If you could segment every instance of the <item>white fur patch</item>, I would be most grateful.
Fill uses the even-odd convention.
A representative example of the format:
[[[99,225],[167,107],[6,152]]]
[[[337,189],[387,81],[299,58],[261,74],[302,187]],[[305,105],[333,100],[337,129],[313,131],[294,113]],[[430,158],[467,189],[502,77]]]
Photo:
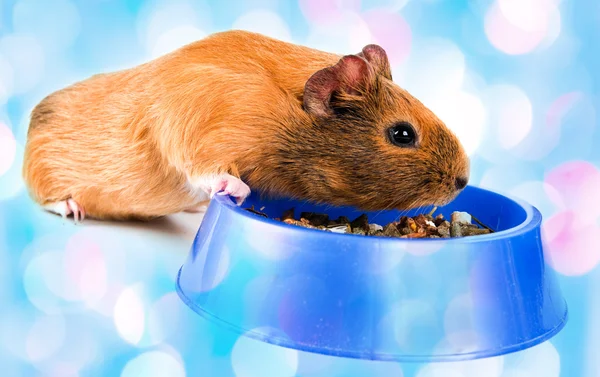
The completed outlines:
[[[188,183],[191,188],[192,193],[197,197],[198,201],[203,202],[212,199],[211,190],[212,184],[218,176],[216,175],[203,175],[198,177],[187,177]]]
[[[71,213],[71,211],[68,206],[66,200],[64,201],[56,202],[47,204],[43,206],[44,209],[48,211],[62,216],[63,218],[67,216]]]

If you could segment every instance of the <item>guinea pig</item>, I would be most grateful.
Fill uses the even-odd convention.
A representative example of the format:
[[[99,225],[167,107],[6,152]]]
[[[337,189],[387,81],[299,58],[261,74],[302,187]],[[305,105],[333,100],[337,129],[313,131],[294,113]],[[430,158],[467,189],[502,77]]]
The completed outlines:
[[[383,48],[373,44],[364,47],[360,53],[342,56],[244,31],[229,31],[214,34],[153,60],[130,69],[94,76],[48,95],[32,111],[24,158],[23,176],[32,198],[47,210],[79,221],[87,216],[98,219],[148,219],[195,209],[216,195],[230,195],[240,206],[253,189],[265,194],[339,206],[351,206],[364,210],[407,209],[427,205],[442,205],[451,201],[467,184],[469,177],[469,160],[458,139],[434,113],[393,81],[389,61]]]

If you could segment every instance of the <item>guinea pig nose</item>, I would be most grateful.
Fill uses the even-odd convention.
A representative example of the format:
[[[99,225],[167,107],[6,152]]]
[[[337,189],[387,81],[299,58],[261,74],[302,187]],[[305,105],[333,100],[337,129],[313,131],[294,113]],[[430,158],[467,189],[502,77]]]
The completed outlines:
[[[459,177],[455,179],[455,185],[458,190],[461,190],[466,187],[467,183],[468,183],[468,179],[463,177]]]

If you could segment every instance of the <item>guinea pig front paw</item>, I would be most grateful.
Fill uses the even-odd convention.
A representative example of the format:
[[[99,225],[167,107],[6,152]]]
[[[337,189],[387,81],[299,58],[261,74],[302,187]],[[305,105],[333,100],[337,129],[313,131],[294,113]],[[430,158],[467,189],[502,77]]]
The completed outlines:
[[[229,195],[235,198],[238,206],[242,204],[249,195],[250,195],[251,191],[248,185],[238,178],[228,174],[223,174],[216,177],[211,185],[210,199],[215,195]]]

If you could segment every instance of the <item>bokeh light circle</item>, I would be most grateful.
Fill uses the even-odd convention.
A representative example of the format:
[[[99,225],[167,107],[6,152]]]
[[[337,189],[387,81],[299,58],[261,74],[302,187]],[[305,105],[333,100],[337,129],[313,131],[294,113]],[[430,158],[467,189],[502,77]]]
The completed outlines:
[[[490,6],[485,16],[485,32],[491,44],[499,50],[507,54],[515,55],[528,53],[540,47],[542,43],[547,47],[557,38],[560,31],[560,14],[552,0],[498,0]]]
[[[534,32],[544,28],[546,24],[544,20],[547,16],[549,12],[554,5],[554,0],[497,0],[498,8],[507,21],[526,32]]]
[[[444,377],[448,376],[467,377],[504,377],[503,371],[504,367],[504,359],[501,355],[500,357],[494,357],[472,360],[452,362],[453,363],[435,363],[429,364],[422,368],[416,375],[418,377]]]
[[[388,313],[382,319],[378,325],[379,331],[384,331],[393,332],[396,345],[399,350],[410,352],[424,346],[425,342],[432,340],[422,336],[424,329],[428,329],[432,334],[436,334],[435,328],[437,320],[434,307],[430,303],[425,300],[415,299],[403,299],[394,304]]]
[[[14,198],[22,192],[25,188],[24,182],[22,176],[23,159],[24,155],[24,149],[18,141],[16,143],[16,150],[14,154],[14,159],[8,170],[0,175],[0,201]]]
[[[556,188],[550,184],[542,181],[530,180],[517,185],[511,189],[508,193],[510,195],[525,201],[538,209],[541,212],[544,222],[558,211],[564,209],[565,205],[561,198],[560,194]]]
[[[575,212],[577,216],[578,221],[586,225],[591,224],[596,224],[599,217],[600,219],[600,195],[598,195],[600,186],[600,169],[592,163],[585,161],[570,161],[557,166],[548,173],[545,178],[545,182],[555,188],[559,194],[552,198],[557,205],[563,206]]]
[[[292,42],[291,34],[288,26],[284,20],[276,13],[266,10],[253,10],[241,16],[233,22],[232,29],[241,30],[245,30],[261,34],[287,42]]]
[[[308,36],[304,44],[313,48],[333,53],[344,54],[355,54],[360,52],[362,48],[373,41],[369,27],[359,13],[346,10],[337,17],[325,25],[312,25]]]
[[[552,7],[548,14],[548,25],[546,35],[544,39],[540,44],[538,48],[543,49],[550,47],[559,37],[561,33],[562,29],[562,17],[560,11],[557,7]]]
[[[370,0],[362,4],[363,7],[374,8],[384,9],[388,11],[395,12],[400,12],[409,2],[409,0]]]
[[[467,377],[451,364],[445,364],[441,363],[439,364],[428,364],[419,370],[415,377]]]
[[[324,373],[316,375],[306,375],[312,377],[328,377],[332,376],[355,377],[412,377],[414,374],[404,374],[403,363],[380,361],[376,360],[360,359],[340,358],[328,357],[333,359],[333,365],[330,366],[328,371]]]
[[[236,377],[291,377],[295,376],[298,368],[298,351],[291,349],[278,346],[252,339],[242,335],[236,342],[231,353],[231,362]]]
[[[187,0],[159,0],[150,3],[139,12],[137,29],[139,39],[153,59],[206,36],[208,24],[206,23],[208,15],[207,9],[197,9],[198,7],[205,8],[202,2],[191,2]]]
[[[23,283],[25,292],[30,302],[41,311],[50,314],[54,314],[62,312],[67,304],[64,302],[63,297],[73,293],[73,289],[64,283],[64,272],[62,266],[62,251],[54,250],[49,250],[33,257],[27,265],[23,274]]]
[[[6,103],[12,94],[13,88],[13,68],[8,60],[0,54],[0,106]]]
[[[531,180],[531,177],[535,177],[539,171],[533,166],[521,163],[517,160],[505,165],[496,164],[489,168],[484,170],[479,183],[479,187],[501,193],[506,193],[520,185]]]
[[[167,376],[172,377],[186,377],[186,372],[184,366],[178,359],[169,353],[162,351],[148,351],[137,356],[129,361],[122,370],[120,377],[136,377],[140,376],[149,377],[163,377]]]
[[[73,299],[85,301],[90,306],[102,299],[107,290],[107,270],[105,258],[99,245],[77,233],[68,240],[65,248],[64,257],[64,267],[65,277],[75,289],[77,294]]]
[[[552,342],[548,341],[516,353],[511,354],[504,356],[504,372],[501,377],[511,376],[512,377],[522,376],[559,377],[561,374],[561,366],[560,357]]]
[[[488,97],[487,105],[490,113],[490,127],[495,129],[497,139],[501,147],[507,149],[513,148],[521,142],[529,133],[532,127],[533,113],[532,105],[530,100],[523,90],[516,86],[503,84],[489,87],[486,94]]]
[[[440,102],[452,99],[454,93],[460,90],[463,84],[466,69],[465,56],[456,44],[447,39],[438,38],[415,40],[409,57],[405,65],[401,67],[403,79],[399,82],[401,86],[409,91],[426,105],[433,100]]]
[[[117,300],[114,308],[113,317],[115,326],[120,336],[129,343],[136,345],[141,342],[145,330],[146,316],[143,299],[143,294],[141,285],[137,284],[136,285],[127,287],[122,291]]]
[[[384,48],[390,62],[391,66],[397,65],[404,62],[410,53],[412,33],[409,25],[399,13],[382,9],[373,9],[362,14],[362,17],[368,26],[371,34],[372,42],[379,45]]]
[[[180,327],[181,309],[184,309],[181,301],[176,292],[172,292],[164,295],[153,303],[148,313],[148,332],[151,339],[151,343],[156,344],[163,342]]]
[[[181,25],[170,29],[159,35],[151,48],[151,57],[156,58],[171,52],[183,46],[201,39],[207,36],[205,32],[191,25]]]
[[[63,315],[50,315],[38,318],[31,327],[26,339],[26,353],[30,362],[37,363],[49,358],[61,348],[65,339],[65,332],[66,324]]]
[[[257,236],[251,229],[247,236],[241,241],[257,254],[260,258],[264,258],[270,260],[282,260],[290,258],[295,254],[303,251],[298,247],[294,247],[294,243],[284,237],[275,229],[266,228],[261,231],[261,236]],[[288,247],[284,248],[280,245],[288,243]]]
[[[39,40],[30,35],[20,34],[8,34],[0,39],[0,52],[13,68],[13,76],[12,80],[13,94],[20,95],[25,94],[37,86],[41,81],[45,72],[46,57]]]
[[[389,272],[396,268],[401,262],[404,258],[407,252],[402,248],[398,248],[397,252],[379,253],[377,258],[368,258],[368,268],[371,273],[376,274],[384,274]]]
[[[358,12],[360,10],[361,2],[360,0],[299,0],[298,4],[301,11],[309,23],[316,24],[326,25],[332,22],[337,22],[341,18],[343,18],[343,13],[346,11]]]
[[[579,101],[584,97],[583,93],[576,91],[563,94],[554,100],[547,109],[545,121],[546,125],[545,131],[555,133],[560,132],[561,122],[564,117],[575,105]]]
[[[600,243],[600,226],[594,223],[585,225],[578,222],[578,218],[576,213],[567,210],[558,213],[547,220],[542,227],[542,232],[544,243],[544,251],[547,257],[548,263],[558,272],[564,275],[571,276],[578,276],[586,274],[596,267],[600,261],[600,254],[597,247]]]
[[[54,0],[50,2],[33,0],[20,0],[13,6],[13,27],[16,32],[35,36],[40,42],[46,50],[51,51],[64,49],[72,45],[81,30],[81,18],[77,8],[70,0]]]
[[[10,129],[6,124],[0,122],[0,176],[4,175],[11,167],[15,160],[17,146],[15,138]]]
[[[322,376],[333,375],[332,370],[334,366],[335,358],[330,356],[313,352],[298,351],[298,365],[297,376]]]
[[[446,339],[451,349],[456,350],[460,349],[462,352],[477,351],[477,346],[479,342],[474,319],[467,316],[474,312],[473,307],[473,301],[470,295],[465,294],[456,297],[450,301],[444,315],[444,327],[446,335]]]
[[[462,91],[458,91],[447,97],[439,97],[434,102],[430,102],[429,106],[434,113],[444,122],[449,129],[453,131],[461,142],[467,154],[471,155],[479,148],[486,122],[486,110],[480,98],[472,94]]]

